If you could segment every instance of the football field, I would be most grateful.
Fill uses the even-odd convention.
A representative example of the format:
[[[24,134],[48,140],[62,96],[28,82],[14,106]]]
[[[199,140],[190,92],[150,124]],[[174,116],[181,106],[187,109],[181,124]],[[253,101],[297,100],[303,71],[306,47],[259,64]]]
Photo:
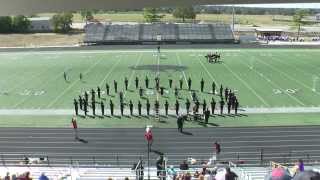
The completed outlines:
[[[110,98],[115,104],[115,109],[119,109],[119,94],[114,92],[113,83],[115,79],[118,83],[118,92],[123,91],[126,104],[131,100],[135,108],[140,99],[144,109],[146,100],[149,99],[152,107],[157,98],[160,102],[160,108],[164,109],[163,103],[167,100],[170,105],[170,109],[174,111],[174,104],[176,100],[174,93],[174,88],[169,88],[168,79],[173,79],[173,86],[179,88],[179,80],[183,79],[183,89],[179,91],[179,100],[181,109],[185,109],[186,98],[191,99],[191,92],[187,90],[187,79],[192,78],[192,88],[197,94],[200,104],[205,99],[209,108],[211,99],[220,100],[219,91],[220,85],[228,88],[235,92],[240,104],[241,113],[256,114],[261,108],[269,114],[277,111],[292,113],[296,110],[303,113],[311,110],[315,113],[319,113],[320,101],[320,63],[319,59],[320,50],[310,49],[217,49],[213,50],[205,49],[163,49],[159,55],[155,50],[108,50],[54,51],[6,52],[0,52],[0,115],[18,115],[14,112],[23,110],[33,112],[44,110],[48,112],[58,110],[64,110],[72,115],[73,107],[73,99],[87,91],[96,90],[99,85],[102,91],[102,98],[97,101],[103,101],[108,110]],[[204,57],[207,53],[216,51],[221,53],[221,63],[209,64]],[[166,88],[162,97],[154,88],[157,74],[160,78],[160,86]],[[139,84],[145,91],[145,98],[141,99],[135,85],[136,76],[139,80]],[[204,92],[200,93],[200,81],[202,77],[205,82]],[[129,81],[129,90],[125,92],[124,83],[125,76]],[[215,95],[212,93],[211,82],[215,82],[217,86]],[[106,95],[106,82],[110,87],[111,96]],[[145,77],[149,78],[149,89],[145,88]],[[63,78],[63,73],[67,73],[67,82]],[[83,79],[79,78],[81,72]]]

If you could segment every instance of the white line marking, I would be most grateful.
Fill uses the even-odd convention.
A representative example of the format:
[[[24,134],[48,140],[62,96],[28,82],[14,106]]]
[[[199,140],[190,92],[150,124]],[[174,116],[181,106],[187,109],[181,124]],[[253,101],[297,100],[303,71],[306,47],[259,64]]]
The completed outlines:
[[[45,80],[45,82],[41,84],[42,85],[37,88],[41,89],[47,85],[47,84],[52,83],[52,81],[54,82],[58,79],[62,77],[63,73],[61,72],[62,73],[58,73],[58,74],[53,80],[49,82],[48,80]],[[17,103],[13,106],[14,110],[16,108],[23,103],[29,99],[33,97],[31,96],[25,96],[27,97],[23,99]]]
[[[252,87],[239,76],[230,68],[224,63],[222,63],[231,73],[245,85],[248,89],[252,91],[255,96],[259,98],[259,100],[263,102],[264,105],[269,106],[270,106],[266,101],[266,100],[259,95],[257,93]]]
[[[80,82],[80,79],[78,79],[71,84],[58,96],[45,107],[48,108],[49,108],[55,103],[69,90],[75,85],[76,85],[79,80]],[[84,72],[84,75],[91,71],[95,66],[101,62],[103,58],[101,56],[101,59],[96,61],[93,65],[88,68],[87,71]]]
[[[320,113],[320,107],[284,107],[262,108],[251,108],[247,107],[249,108],[241,108],[240,107],[239,112],[246,114],[277,114],[281,113],[286,114],[309,113]],[[71,115],[75,112],[74,111],[73,109],[0,109],[0,115],[19,116],[23,116],[28,115],[33,116],[40,116],[45,115],[54,116],[67,115]],[[175,110],[169,110],[169,114],[175,114]],[[120,110],[119,109],[115,109],[115,114],[118,114]],[[164,112],[164,109],[160,109],[160,113]],[[125,112],[129,112],[128,108],[127,110],[126,108]],[[136,109],[133,110],[136,111]]]
[[[146,50],[141,49],[133,50],[117,50],[112,49],[108,50],[85,50],[75,51],[77,50],[71,51],[38,51],[18,52],[0,52],[0,55],[16,55],[14,54],[21,55],[31,55],[35,54],[40,55],[54,55],[73,54],[103,54],[118,53],[122,52],[129,53],[149,52],[154,52],[154,50],[150,50],[144,49]],[[163,52],[190,52],[191,50],[197,52],[210,52],[213,50],[211,49],[164,49],[160,51]],[[238,49],[221,49],[218,51],[225,52],[239,52],[242,50]]]
[[[260,74],[260,75],[262,78],[267,80],[267,82],[268,82],[274,86],[280,89],[281,90],[290,97],[301,105],[306,106],[306,104],[305,104],[301,101],[287,92],[287,91],[281,88],[280,86],[269,79],[260,72],[257,71],[256,68],[252,68],[251,71],[252,69],[255,73]],[[249,67],[246,63],[243,63],[240,59],[239,63],[240,62],[246,66],[250,69],[250,65]]]
[[[178,53],[176,51],[175,55],[176,54],[177,59],[180,66],[182,66],[181,59]],[[182,73],[184,77],[186,85],[187,85],[187,89],[188,88],[188,84],[185,72],[186,71],[182,70]],[[192,101],[192,95],[190,91],[189,90],[189,94]]]
[[[132,79],[134,75],[136,72],[136,71],[134,68],[134,71],[133,69],[129,79],[128,88],[130,88],[131,83],[133,80]],[[135,65],[134,67],[135,69],[138,65],[139,65],[143,55],[144,54],[140,53],[138,60]],[[125,98],[127,91],[124,91],[124,93],[123,97]]]
[[[199,57],[197,57],[198,61],[205,70],[210,77],[215,83],[216,84],[218,85],[218,82],[216,80],[204,65],[201,61]]]
[[[104,81],[105,83],[105,81],[109,76],[112,72],[115,67],[117,67],[117,66],[120,62],[121,60],[122,62],[123,58],[121,58],[117,60],[116,63],[113,64],[111,68],[106,75],[101,81],[99,84],[100,88],[103,84]]]
[[[310,87],[307,85],[289,76],[288,74],[281,71],[273,66],[269,64],[264,62],[265,61],[258,60],[260,61],[264,64],[268,66],[272,69],[280,73],[281,74],[285,75],[287,78],[288,79],[289,79],[296,82],[297,83],[303,86],[308,89],[312,92],[317,94],[320,95],[320,92],[314,91],[312,91],[312,87]],[[270,57],[273,59],[275,58]]]

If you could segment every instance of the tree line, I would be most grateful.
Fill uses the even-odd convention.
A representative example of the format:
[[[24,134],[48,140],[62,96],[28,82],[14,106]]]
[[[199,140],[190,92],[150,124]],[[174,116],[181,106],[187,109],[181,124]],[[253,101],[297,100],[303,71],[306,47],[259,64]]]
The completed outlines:
[[[22,15],[17,15],[19,16],[12,16],[14,17],[8,16],[4,16],[0,17],[0,33],[23,33],[28,32],[30,26],[30,22],[28,18],[27,17]]]
[[[221,13],[219,12],[227,13],[233,7],[227,6],[197,6],[195,7],[187,6],[185,7],[178,7],[170,11],[175,18],[180,19],[184,22],[188,19],[194,20],[199,11],[203,12],[203,11],[215,13]],[[29,32],[31,22],[26,16],[20,15],[18,16],[8,16],[0,17],[0,33],[24,33]],[[64,12],[56,14],[51,18],[52,24],[54,28],[54,32],[61,33],[69,33],[72,29],[71,27],[73,19],[73,12]],[[298,37],[302,25],[306,25],[303,20],[307,15],[314,13],[314,9],[310,10],[284,9],[280,9],[287,14],[292,12],[293,19],[292,20],[293,24],[297,27],[298,31]],[[151,23],[160,22],[165,16],[164,11],[168,11],[168,9],[162,8],[143,8],[143,16],[146,22]],[[252,8],[234,7],[237,14],[247,13],[250,14],[250,12],[243,10],[249,10],[256,13],[265,13],[271,8]],[[94,15],[100,12],[93,10],[83,10],[78,11],[86,23],[94,19]],[[272,8],[275,12],[280,13],[279,9]],[[204,10],[203,8],[207,8]]]

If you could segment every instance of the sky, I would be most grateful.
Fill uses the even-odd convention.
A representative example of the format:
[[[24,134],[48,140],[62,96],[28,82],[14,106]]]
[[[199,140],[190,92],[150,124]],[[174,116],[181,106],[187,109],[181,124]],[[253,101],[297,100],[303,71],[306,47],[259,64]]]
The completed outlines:
[[[273,8],[307,8],[320,9],[320,3],[296,3],[286,4],[282,3],[284,4],[278,3],[280,4],[250,4],[236,5],[234,6],[247,7],[256,7]]]

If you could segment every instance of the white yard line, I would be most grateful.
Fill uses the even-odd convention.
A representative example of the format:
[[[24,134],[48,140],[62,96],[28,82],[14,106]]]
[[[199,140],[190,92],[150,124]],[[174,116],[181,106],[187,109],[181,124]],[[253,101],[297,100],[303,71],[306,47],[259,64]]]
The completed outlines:
[[[128,81],[129,81],[128,84],[128,89],[130,87],[131,83],[133,80],[133,78],[136,72],[136,70],[135,70],[138,65],[139,65],[143,55],[144,54],[140,53],[138,60],[134,66],[134,70],[132,70],[132,72]],[[125,98],[127,91],[124,91],[123,97]]]
[[[64,90],[64,91],[59,94],[61,95],[59,95],[45,107],[48,108],[49,108],[55,103],[69,90],[81,80],[79,79],[76,80],[65,89]],[[96,61],[96,62],[87,69],[88,70],[84,72],[84,75],[88,73],[98,64],[103,60],[103,57],[101,57],[101,59]]]
[[[159,71],[160,65],[160,56],[161,56],[160,52],[158,52],[157,57],[157,73],[156,78],[157,76],[160,80],[160,69]],[[159,103],[159,93],[157,89],[156,92],[157,97],[156,98]],[[160,85],[160,81],[159,79],[159,83]]]
[[[263,102],[264,105],[269,106],[270,106],[263,98],[256,93],[254,89],[253,89],[241,78],[233,71],[226,65],[223,63],[222,63],[231,73],[245,85],[248,89],[252,91],[255,96],[258,97],[259,101],[260,99],[262,103]],[[216,81],[208,70],[203,64],[199,58],[198,56],[198,60],[199,62],[209,75],[212,79],[213,80],[216,82]]]
[[[197,57],[198,61],[207,73],[210,77],[215,83],[217,86],[218,84],[218,82],[216,80],[204,65],[200,59],[198,55]]]
[[[61,73],[57,73],[59,74],[51,81],[50,82],[46,80],[45,82],[40,85],[42,86],[37,87],[39,90],[40,88],[40,90],[48,84],[56,81],[60,78],[62,77],[63,73],[62,71]],[[17,108],[17,107],[29,99],[33,97],[31,96],[27,96],[27,97],[23,99],[14,105],[13,104],[13,109]]]
[[[297,59],[299,58],[300,58],[300,57],[294,56],[293,57],[294,59],[305,65],[307,65],[311,68],[315,69],[315,71],[320,71],[320,67],[314,66],[313,67],[312,62],[311,64],[305,61]],[[301,58],[302,57],[306,57],[309,61],[313,61],[316,59],[313,59],[314,57],[307,56],[306,54],[301,54]]]
[[[43,55],[55,55],[74,54],[103,54],[118,53],[122,52],[129,53],[150,52],[154,53],[154,50],[150,49],[144,49],[130,50],[122,49],[124,50],[119,49],[115,50],[114,49],[110,49],[108,50],[85,50],[75,51],[77,50],[71,51],[73,50],[67,51],[38,51],[18,52],[0,52],[0,56],[3,55],[11,55],[15,54],[20,55],[28,55],[32,54]],[[161,52],[188,52],[192,51],[199,52],[210,52],[213,50],[211,49],[164,49],[162,50],[161,48]],[[242,50],[238,49],[219,49],[219,51],[224,52],[239,52]]]
[[[32,77],[26,80],[22,80],[22,83],[19,83],[15,84],[15,86],[5,91],[8,91],[10,93],[16,89],[20,87],[20,88],[25,86],[23,85],[26,84],[27,84],[33,80],[39,78],[40,76],[48,71],[47,68],[45,69],[39,73],[35,75],[31,76]]]
[[[283,72],[277,68],[272,66],[272,65],[269,64],[264,62],[264,61],[259,60],[259,61],[268,66],[275,71],[279,72],[279,73],[284,75],[288,78],[286,79],[289,79],[296,82],[297,83],[310,90],[312,93],[316,93],[316,94],[320,95],[320,92],[312,91],[312,87],[310,87],[307,85],[293,78],[289,75],[288,74]],[[273,59],[275,58],[270,57]]]
[[[290,61],[287,63],[282,62],[281,60],[277,58],[272,58],[281,64],[285,65],[286,66],[290,66],[297,70],[298,71],[299,71],[303,74],[308,74],[312,77],[314,74],[307,71],[305,71],[299,68],[295,65],[290,63]],[[291,59],[294,59],[294,56],[291,56]],[[299,61],[302,62],[303,62],[303,60]]]
[[[154,50],[150,49],[138,49],[134,50],[120,49],[110,49],[106,50],[78,50],[80,51],[73,50],[67,51],[69,50],[62,51],[56,50],[58,51],[41,51],[33,50],[35,51],[13,52],[0,52],[0,56],[3,55],[11,55],[15,54],[19,55],[23,54],[28,55],[32,54],[47,55],[53,55],[74,54],[101,54],[116,53],[123,52],[127,53],[148,52],[154,52]],[[208,52],[212,52],[212,48],[210,49],[206,48],[200,49],[195,49],[189,48],[191,49],[162,49],[161,52],[188,52],[192,51],[197,52],[204,52],[202,53]],[[219,52],[240,52],[244,50],[245,51],[260,52],[262,48],[257,48],[259,49],[218,49]],[[319,50],[317,49],[279,49],[279,51],[284,52],[309,52],[307,51],[315,52],[319,52]],[[275,49],[265,50],[264,48],[265,51],[269,52],[275,51]]]
[[[177,59],[180,66],[182,66],[181,59],[178,53],[176,51],[175,55],[176,54]],[[188,88],[188,84],[185,72],[186,71],[182,70],[182,73],[184,77],[186,85],[187,85],[187,89]],[[192,94],[189,90],[189,94],[192,101]]]
[[[263,102],[264,105],[269,106],[270,106],[266,101],[266,100],[259,95],[251,86],[238,75],[230,68],[224,63],[222,63],[235,77],[239,80],[250,90],[251,90],[252,93],[262,102]]]
[[[262,73],[257,71],[256,68],[252,68],[251,70],[249,64],[248,66],[247,63],[243,63],[243,61],[242,60],[238,61],[243,64],[249,68],[251,71],[252,70],[261,77],[267,81],[265,82],[267,82],[278,88],[284,92],[286,94],[292,99],[299,103],[300,105],[305,106],[307,105],[305,104],[301,101],[287,92],[285,89],[281,88],[281,86],[280,86],[272,81],[272,80],[268,78]]]
[[[101,81],[99,84],[99,88],[100,87],[104,84],[102,83],[106,81],[106,80],[113,71],[115,68],[116,67],[117,67],[120,62],[121,62],[123,58],[119,58],[121,59],[117,60],[117,62],[113,64],[111,68],[106,75]]]
[[[238,112],[240,113],[247,114],[277,114],[281,113],[285,114],[304,113],[320,113],[320,107],[274,107],[272,108],[240,108]],[[18,116],[31,115],[39,116],[44,115],[48,115],[52,116],[59,115],[73,115],[74,113],[74,109],[0,109],[0,115]],[[115,109],[115,115],[120,114],[120,110],[119,109]],[[175,110],[169,110],[169,114],[175,114]],[[125,114],[129,114],[129,109],[125,109]],[[160,109],[160,113],[164,113],[165,109]],[[137,109],[134,109],[135,114],[137,111]],[[109,112],[109,109],[106,109],[106,112]],[[180,110],[184,113],[185,110]]]

